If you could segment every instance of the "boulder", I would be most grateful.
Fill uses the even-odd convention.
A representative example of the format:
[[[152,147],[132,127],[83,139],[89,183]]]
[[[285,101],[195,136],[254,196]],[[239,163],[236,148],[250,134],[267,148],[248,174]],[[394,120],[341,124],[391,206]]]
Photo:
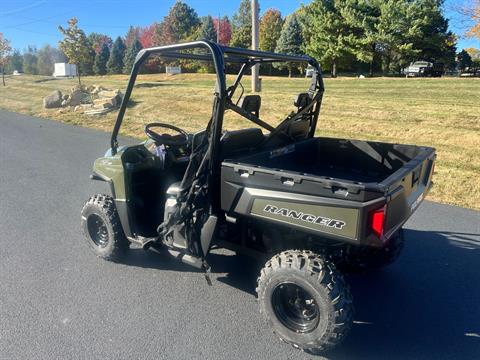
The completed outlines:
[[[76,89],[70,93],[70,105],[72,106],[76,106],[81,104],[85,96],[85,93],[78,89]]]
[[[68,100],[62,100],[61,106],[64,107],[68,105],[69,104]]]
[[[44,107],[48,109],[51,108],[56,108],[61,107],[62,103],[62,95],[61,91],[57,90],[56,90],[51,93],[51,94],[47,96],[43,99],[43,103]]]
[[[96,109],[97,108],[110,108],[115,106],[113,102],[114,102],[114,98],[97,98],[99,99],[94,99],[93,103]]]

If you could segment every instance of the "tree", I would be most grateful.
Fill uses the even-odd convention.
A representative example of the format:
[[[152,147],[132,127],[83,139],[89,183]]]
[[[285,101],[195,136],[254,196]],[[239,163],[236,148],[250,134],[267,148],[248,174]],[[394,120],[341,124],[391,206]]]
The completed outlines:
[[[139,35],[139,40],[143,48],[148,48],[158,44],[155,43],[156,28],[158,27],[158,23],[155,23],[151,25],[141,29]]]
[[[469,67],[470,67],[474,64],[473,63],[472,59],[468,52],[464,49],[457,55],[457,63],[458,69],[462,71]]]
[[[24,50],[23,55],[23,67],[24,73],[29,74],[35,75],[38,74],[37,61],[37,50],[35,46],[30,46],[30,45]]]
[[[250,48],[252,42],[251,38],[252,30],[251,26],[246,26],[239,28],[233,32],[230,44],[231,46],[241,48]]]
[[[232,18],[232,32],[231,45],[235,47],[246,48],[250,48],[252,41],[251,37],[252,31],[252,23],[251,0],[241,0],[239,7],[235,13]]]
[[[302,44],[303,40],[302,35],[302,30],[299,22],[297,18],[295,13],[287,17],[287,18],[283,26],[281,34],[276,47],[276,52],[281,53],[292,55],[300,55],[303,53],[302,48]],[[278,66],[279,68],[286,67],[289,73],[290,78],[292,74],[292,70],[296,67],[293,63],[285,63],[287,64],[280,63]]]
[[[9,56],[11,51],[10,41],[4,37],[2,33],[0,33],[0,65],[2,69],[2,78],[3,86],[5,86],[5,79],[4,75],[5,71],[5,67],[7,64],[9,60]]]
[[[68,28],[58,27],[60,31],[63,35],[65,39],[59,42],[59,47],[67,57],[70,64],[77,64],[78,80],[81,86],[81,79],[80,77],[83,64],[90,62],[92,58],[91,47],[84,32],[77,26],[78,22],[77,18],[73,17],[68,22]]]
[[[142,50],[142,46],[139,40],[135,40],[131,45],[132,46],[128,47],[125,53],[124,61],[124,65],[123,72],[126,74],[130,73],[135,62],[136,57],[139,51]]]
[[[465,14],[470,17],[471,23],[472,23],[471,27],[467,31],[466,35],[470,37],[474,37],[480,39],[480,0],[472,0],[472,1],[471,5],[463,9],[464,14]]]
[[[227,16],[224,16],[224,17],[220,19],[216,18],[212,21],[214,21],[215,31],[219,31],[219,43],[222,45],[228,46],[231,40],[232,36],[232,30],[230,22]]]
[[[234,32],[241,28],[246,27],[251,27],[252,25],[251,0],[241,0],[239,7],[232,17],[232,26]]]
[[[8,66],[10,72],[16,71],[15,70],[19,72],[23,72],[23,57],[19,50],[15,49],[10,57],[10,60]]]
[[[123,41],[121,37],[117,37],[111,49],[109,58],[107,64],[107,72],[110,74],[121,74],[123,70],[123,60],[125,53],[125,46]]]
[[[418,57],[424,60],[435,62],[443,62],[448,68],[455,64],[456,44],[456,38],[454,34],[448,30],[449,24],[442,11],[443,0],[417,0],[417,6],[416,21],[419,27],[418,32],[414,33],[414,37],[409,39],[413,44],[413,48],[418,50]],[[415,59],[408,59],[409,61]]]
[[[100,52],[99,52],[95,55],[95,59],[93,69],[95,74],[98,75],[105,75],[107,72],[107,63],[109,59],[110,53],[109,47],[108,47],[107,43],[104,43]]]
[[[472,60],[474,66],[479,67],[480,67],[480,49],[471,47],[472,48],[466,48],[465,50],[470,56]]]
[[[171,44],[190,39],[200,25],[200,20],[195,10],[182,1],[177,1],[170,9],[168,14],[156,28],[155,41],[160,44],[165,45]]]
[[[211,41],[216,42],[217,38],[217,34],[213,20],[213,18],[209,15],[203,19],[200,29],[199,34],[199,38]]]
[[[141,31],[141,28],[139,27],[130,26],[125,36],[125,40],[124,42],[127,49],[130,48],[135,41],[135,40],[139,40]]]
[[[106,44],[110,50],[113,44],[113,40],[108,35],[97,33],[91,33],[88,35],[88,39],[91,46],[95,52],[95,55],[102,51],[103,45]]]
[[[277,42],[280,37],[283,25],[283,20],[280,11],[276,9],[271,8],[266,11],[262,17],[260,22],[259,37],[260,48],[261,50],[273,52],[276,48]]]
[[[359,42],[359,31],[347,17],[355,10],[354,5],[357,1],[341,0],[315,0],[307,7],[312,15],[311,34],[309,41],[306,47],[307,52],[317,58],[323,63],[331,66],[332,77],[336,77],[338,64],[341,59],[353,54]],[[394,0],[385,0],[389,2]]]
[[[51,76],[54,71],[54,64],[57,62],[64,62],[64,54],[57,49],[47,44],[38,50],[37,55],[37,68],[38,74]]]

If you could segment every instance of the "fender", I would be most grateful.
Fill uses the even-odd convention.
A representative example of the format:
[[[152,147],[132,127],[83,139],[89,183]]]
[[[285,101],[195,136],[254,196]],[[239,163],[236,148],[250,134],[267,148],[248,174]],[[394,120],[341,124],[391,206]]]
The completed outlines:
[[[111,150],[108,150],[104,157],[99,158],[94,162],[93,169],[93,174],[89,177],[93,180],[103,181],[109,184],[112,196],[114,199],[117,210],[125,235],[129,238],[132,234],[128,213],[128,209],[126,196],[125,179],[124,169],[122,159],[123,151],[119,151],[116,155],[111,156]]]

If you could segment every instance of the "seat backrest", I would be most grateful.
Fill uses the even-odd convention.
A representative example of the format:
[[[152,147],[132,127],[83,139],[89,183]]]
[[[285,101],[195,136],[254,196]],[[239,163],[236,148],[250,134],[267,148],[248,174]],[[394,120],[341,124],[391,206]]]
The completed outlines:
[[[304,109],[304,108],[312,103],[312,99],[308,93],[300,93],[294,102],[294,106],[295,106],[300,110]]]
[[[239,130],[226,132],[222,137],[220,142],[221,144],[221,160],[237,155],[244,155],[246,151],[248,151],[257,146],[264,140],[264,135],[260,128],[248,128]]]
[[[261,99],[260,95],[247,95],[242,98],[239,106],[244,110],[254,115],[258,118],[261,105]]]

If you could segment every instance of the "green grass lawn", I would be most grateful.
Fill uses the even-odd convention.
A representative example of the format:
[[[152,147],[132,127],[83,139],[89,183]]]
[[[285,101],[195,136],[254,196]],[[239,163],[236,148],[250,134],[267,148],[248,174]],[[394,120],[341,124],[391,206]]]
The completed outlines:
[[[340,78],[326,80],[326,90],[316,135],[347,138],[365,139],[432,146],[436,148],[438,156],[434,179],[435,185],[429,196],[430,200],[472,208],[480,210],[480,79],[468,79],[452,78],[430,79],[378,78],[371,79]],[[191,131],[205,127],[211,112],[214,79],[213,75],[189,74],[170,76],[162,75],[140,75],[133,93],[132,102],[127,111],[122,134],[142,137],[142,124],[154,121],[170,122]],[[56,110],[46,110],[42,108],[42,98],[55,89],[67,90],[76,84],[75,79],[54,79],[37,76],[7,77],[7,87],[0,87],[0,108],[36,116],[46,117],[73,124],[110,131],[116,116],[116,111],[100,117],[94,117],[72,112],[60,113]],[[291,79],[272,77],[263,77],[263,85],[261,117],[271,123],[276,123],[292,110],[293,99],[295,95],[306,90],[309,82],[304,79]],[[121,75],[98,77],[84,77],[85,85],[97,84],[109,88],[125,88],[128,77]],[[229,113],[226,118],[226,128],[233,129],[252,125],[246,121]],[[249,79],[245,79],[244,84],[249,90]]]

